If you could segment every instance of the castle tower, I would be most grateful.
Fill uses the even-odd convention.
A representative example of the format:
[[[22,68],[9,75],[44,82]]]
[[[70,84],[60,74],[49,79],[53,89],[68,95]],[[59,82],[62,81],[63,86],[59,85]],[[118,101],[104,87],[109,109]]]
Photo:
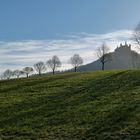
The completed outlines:
[[[124,67],[126,68],[130,68],[132,66],[132,62],[131,53],[132,53],[131,49],[131,45],[127,43],[127,42],[126,40],[123,44],[121,43],[120,42],[120,46],[116,48],[114,53],[113,56],[113,61],[112,62],[114,66],[114,68],[120,68],[120,69]]]

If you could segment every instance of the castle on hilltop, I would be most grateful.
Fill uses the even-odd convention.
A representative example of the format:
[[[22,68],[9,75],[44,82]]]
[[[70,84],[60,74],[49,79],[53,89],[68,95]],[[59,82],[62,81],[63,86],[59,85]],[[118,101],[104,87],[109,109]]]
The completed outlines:
[[[140,54],[139,54],[131,49],[131,45],[126,42],[124,44],[120,44],[120,46],[115,49],[114,52],[108,54],[112,55],[111,56],[111,61],[105,63],[105,69],[129,69],[136,68],[140,67]],[[91,63],[80,67],[79,69],[80,71],[99,70],[101,69],[101,64],[99,60],[97,60]]]
[[[140,66],[140,55],[134,51],[132,49],[131,51],[131,46],[129,43],[128,45],[126,41],[124,45],[120,44],[120,47],[117,47],[113,53],[112,54],[112,62],[109,64],[107,64],[107,69],[122,69],[127,68],[125,69],[130,68],[136,68]]]
[[[131,44],[128,45],[126,41],[124,45],[123,46],[121,42],[120,47],[117,47],[115,50],[116,53],[120,53],[129,52],[131,51]]]

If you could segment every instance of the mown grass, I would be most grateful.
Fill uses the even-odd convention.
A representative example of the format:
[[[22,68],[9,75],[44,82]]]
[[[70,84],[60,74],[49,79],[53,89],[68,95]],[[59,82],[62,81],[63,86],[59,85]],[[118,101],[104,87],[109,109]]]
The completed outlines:
[[[118,140],[133,140],[140,139],[140,70],[125,70],[123,71],[115,71],[95,72],[60,74],[53,76],[48,76],[27,78],[4,81],[0,81],[0,139],[5,140],[22,140],[26,139],[33,140],[81,140],[111,140],[109,139]]]

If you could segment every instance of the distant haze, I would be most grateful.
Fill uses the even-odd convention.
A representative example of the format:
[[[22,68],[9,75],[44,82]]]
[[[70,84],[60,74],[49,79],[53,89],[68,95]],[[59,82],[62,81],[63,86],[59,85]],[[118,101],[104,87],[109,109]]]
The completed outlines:
[[[97,47],[100,46],[104,41],[109,47],[112,52],[120,43],[124,43],[124,41],[128,41],[127,42],[132,44],[132,49],[134,49],[134,45],[132,41],[131,40],[132,35],[132,31],[128,30],[119,30],[121,31],[117,31],[104,34],[91,34],[85,33],[73,34],[65,35],[64,39],[54,40],[31,40],[15,41],[9,42],[11,41],[1,41],[0,44],[0,70],[3,71],[8,68],[13,69],[21,69],[26,66],[31,66],[38,61],[43,61],[45,62],[54,55],[58,55],[58,56],[62,62],[62,67],[59,69],[62,70],[71,68],[71,66],[68,62],[69,59],[73,54],[78,53],[84,60],[84,64],[90,63],[91,62],[97,59],[97,57],[95,53],[94,53]]]

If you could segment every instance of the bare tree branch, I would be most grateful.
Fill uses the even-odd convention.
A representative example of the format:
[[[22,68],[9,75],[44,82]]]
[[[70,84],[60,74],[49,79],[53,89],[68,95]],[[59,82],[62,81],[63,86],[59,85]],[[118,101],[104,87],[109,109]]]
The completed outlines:
[[[25,67],[23,70],[23,71],[26,75],[28,77],[30,73],[32,73],[34,71],[32,67]]]
[[[76,72],[78,67],[83,64],[83,59],[78,55],[80,54],[74,54],[73,57],[71,57],[69,61],[70,61],[70,62],[74,68],[75,73]]]
[[[52,69],[53,75],[54,75],[56,69],[61,66],[61,62],[58,57],[58,55],[57,57],[56,55],[51,58],[53,59],[49,59],[46,63],[49,68]]]
[[[4,74],[3,72],[3,77],[7,79],[10,79],[13,74],[13,73],[10,69],[6,69],[8,70],[5,70]]]
[[[42,61],[39,62],[35,64],[34,65],[35,70],[37,71],[40,76],[41,74],[41,73],[46,71],[46,67],[44,63],[45,62],[40,62]]]
[[[109,61],[111,61],[111,55],[109,53],[109,48],[108,47],[104,42],[99,48],[98,47],[96,52],[99,59],[102,65],[102,70],[104,70],[105,63]]]
[[[139,23],[136,27],[134,33],[134,39],[138,46],[137,48],[140,50],[140,21]]]
[[[24,72],[20,70],[14,70],[13,73],[14,76],[18,76],[16,77],[19,78],[19,76],[23,74]]]

